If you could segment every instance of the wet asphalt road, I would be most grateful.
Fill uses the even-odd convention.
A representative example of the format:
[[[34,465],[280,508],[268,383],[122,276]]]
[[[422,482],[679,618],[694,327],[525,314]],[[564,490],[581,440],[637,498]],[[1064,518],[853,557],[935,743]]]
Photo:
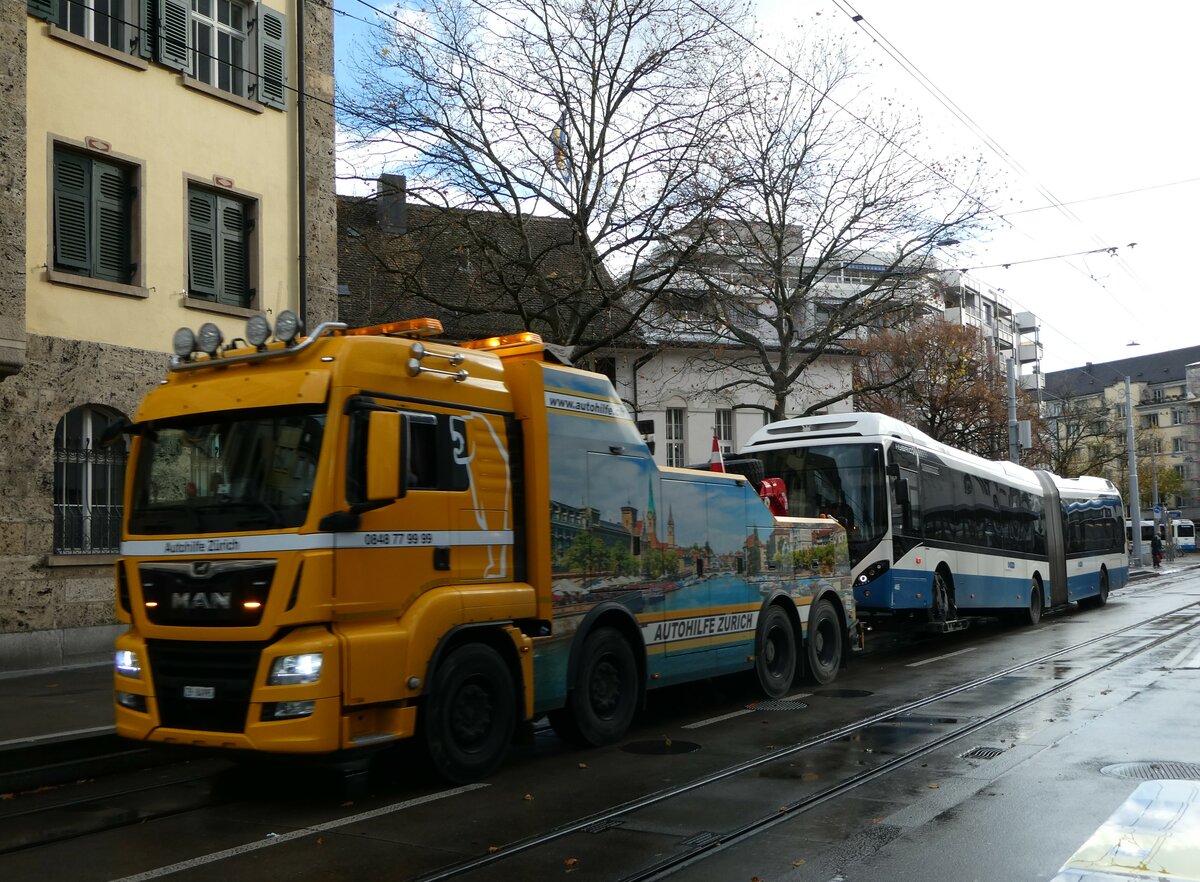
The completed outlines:
[[[1166,575],[1115,593],[1106,609],[1053,614],[1033,629],[988,622],[961,633],[917,640],[872,635],[870,647],[830,688],[797,687],[786,702],[764,703],[742,679],[715,681],[657,694],[623,744],[598,751],[572,750],[540,726],[493,779],[469,788],[448,789],[428,776],[417,752],[398,750],[372,779],[368,795],[347,801],[325,780],[299,769],[194,768],[192,776],[171,768],[57,789],[58,813],[36,816],[36,797],[25,797],[26,824],[65,825],[60,841],[0,854],[0,878],[12,881],[48,879],[473,879],[486,880],[667,878],[705,880],[1047,880],[1138,783],[1100,771],[1115,763],[1138,761],[1200,762],[1192,733],[1200,730],[1200,574]],[[127,792],[73,811],[69,796],[119,785]],[[81,822],[119,803],[128,823],[108,828]]]

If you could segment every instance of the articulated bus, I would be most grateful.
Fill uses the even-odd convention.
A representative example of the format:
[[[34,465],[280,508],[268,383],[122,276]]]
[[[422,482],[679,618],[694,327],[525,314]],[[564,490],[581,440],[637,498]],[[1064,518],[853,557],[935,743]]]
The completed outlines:
[[[753,435],[741,453],[762,461],[767,472],[786,481],[789,511],[800,516],[832,516],[848,530],[856,600],[860,616],[904,615],[945,631],[963,625],[965,615],[1010,614],[1036,625],[1044,611],[1075,601],[1086,607],[1106,604],[1110,589],[1123,587],[1128,580],[1121,495],[1109,480],[1091,477],[1067,479],[1007,462],[989,461],[938,442],[905,423],[879,414],[849,413],[786,420],[763,427]]]
[[[1169,529],[1165,526],[1160,529],[1160,537],[1166,542],[1168,531],[1174,542],[1177,552],[1194,552],[1196,548],[1195,526],[1193,521],[1189,519],[1173,519],[1169,521]],[[1152,515],[1143,515],[1141,522],[1141,533],[1143,549],[1148,550],[1154,527],[1154,520]],[[1132,522],[1129,518],[1125,522],[1127,542],[1132,544]]]

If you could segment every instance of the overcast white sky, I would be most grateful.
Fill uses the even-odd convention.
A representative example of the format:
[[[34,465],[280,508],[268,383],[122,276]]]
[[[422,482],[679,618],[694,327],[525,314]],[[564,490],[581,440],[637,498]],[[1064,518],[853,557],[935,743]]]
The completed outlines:
[[[881,95],[897,92],[922,109],[929,130],[945,143],[949,154],[981,151],[992,169],[1006,178],[1005,203],[992,206],[1005,217],[986,240],[952,250],[950,260],[1040,319],[1046,372],[1200,344],[1200,306],[1189,254],[1196,248],[1197,226],[1192,204],[1200,195],[1200,139],[1196,139],[1197,85],[1195,38],[1200,31],[1200,4],[1186,0],[1148,0],[1122,4],[1109,0],[1010,0],[1004,3],[927,0],[758,0],[759,13],[775,35],[799,28],[832,28],[850,33]],[[952,100],[1003,152],[1003,157],[985,146],[979,136],[953,117],[886,52],[877,38],[882,38]],[[361,27],[342,16],[336,21],[339,60]],[[370,18],[358,0],[337,0],[337,7]],[[1118,252],[1041,260],[1111,246]],[[1037,261],[1005,268],[974,268],[1021,261]],[[1068,206],[1049,209],[1046,193]]]

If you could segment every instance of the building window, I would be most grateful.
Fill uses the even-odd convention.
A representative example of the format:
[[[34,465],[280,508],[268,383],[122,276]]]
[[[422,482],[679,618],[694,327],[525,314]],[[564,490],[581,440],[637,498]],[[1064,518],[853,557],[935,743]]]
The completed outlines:
[[[1152,400],[1155,402],[1161,402],[1165,400],[1165,389],[1161,388],[1152,389]]]
[[[716,409],[714,414],[715,424],[714,432],[718,440],[723,455],[731,455],[733,451],[733,409]]]
[[[1185,409],[1179,408],[1175,408],[1171,410],[1172,420],[1172,425],[1183,425],[1186,421],[1186,413]]]
[[[1141,416],[1141,428],[1156,428],[1159,424],[1159,415],[1156,413]]]
[[[131,36],[137,32],[133,25],[132,0],[60,0],[56,24],[73,34],[122,52],[129,52],[131,48]]]
[[[1180,437],[1175,437],[1173,440],[1173,453],[1184,453],[1187,449],[1187,443],[1185,439]]]
[[[666,413],[666,465],[670,467],[685,467],[685,446],[686,408],[667,408]]]
[[[188,293],[190,297],[238,307],[251,308],[254,292],[250,283],[251,244],[256,205],[253,201],[190,186],[188,194]]]
[[[1174,471],[1177,476],[1182,479],[1186,479],[1186,466],[1182,465],[1174,465],[1173,468]]]
[[[123,441],[106,448],[96,443],[102,432],[117,417],[93,408],[79,407],[62,417],[56,429],[54,447],[54,554],[114,554],[119,552],[119,545],[126,449]]]
[[[134,168],[81,152],[54,146],[53,216],[53,263],[56,270],[124,284],[131,283],[135,272],[132,235],[135,197]]]
[[[241,97],[246,97],[247,41],[247,24],[249,17],[244,4],[238,0],[191,0],[192,17],[191,21],[192,75],[198,80]]]

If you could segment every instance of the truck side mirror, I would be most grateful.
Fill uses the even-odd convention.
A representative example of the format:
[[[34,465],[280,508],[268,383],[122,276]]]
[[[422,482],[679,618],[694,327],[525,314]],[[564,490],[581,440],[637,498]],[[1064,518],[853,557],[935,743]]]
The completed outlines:
[[[402,415],[398,412],[380,410],[369,413],[366,466],[366,502],[387,502],[405,495],[406,486],[405,475],[402,469],[403,456],[402,439],[404,424]]]

